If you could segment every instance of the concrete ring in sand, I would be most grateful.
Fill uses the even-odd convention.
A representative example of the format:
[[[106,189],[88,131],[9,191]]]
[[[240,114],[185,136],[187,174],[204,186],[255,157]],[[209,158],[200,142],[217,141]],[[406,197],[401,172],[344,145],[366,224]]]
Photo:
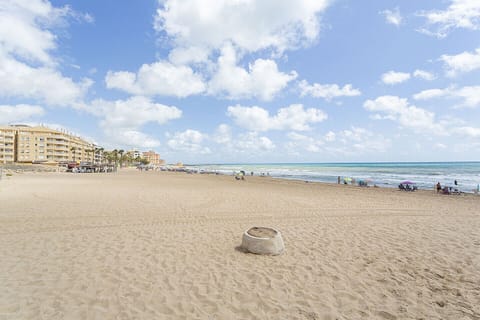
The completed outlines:
[[[278,255],[284,252],[284,243],[280,232],[274,228],[264,227],[252,227],[245,231],[242,238],[242,248],[249,252],[257,254],[270,255]]]

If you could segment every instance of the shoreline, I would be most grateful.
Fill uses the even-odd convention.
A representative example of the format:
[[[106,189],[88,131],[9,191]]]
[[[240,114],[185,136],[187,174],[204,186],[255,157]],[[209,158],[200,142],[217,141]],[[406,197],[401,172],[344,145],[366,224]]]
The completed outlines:
[[[336,183],[313,180],[307,180],[295,178],[268,176],[270,175],[246,175],[244,180],[252,180],[257,181],[257,179],[264,180],[268,180],[282,182],[290,182],[293,184],[314,184],[343,188],[383,190],[391,190],[403,193],[423,193],[428,194],[430,193],[443,196],[472,196],[476,197],[480,194],[473,192],[466,192],[462,191],[457,194],[443,194],[432,187],[431,189],[419,188],[414,191],[405,191],[399,190],[398,186],[375,186],[360,186],[357,184],[352,184]],[[110,175],[116,173],[74,173],[66,172],[65,168],[54,168],[49,166],[27,165],[25,170],[18,166],[16,168],[4,169],[3,174],[3,179],[8,173],[10,179],[15,174],[52,174],[79,175]],[[209,176],[213,177],[216,176],[228,177],[234,179],[234,173],[230,174],[218,172],[212,172],[196,173],[179,170],[181,171],[172,170],[168,171],[160,170],[152,170],[143,172],[143,174],[149,174],[162,173],[167,174]],[[123,168],[120,168],[118,172],[141,172],[137,168],[131,167],[127,167]]]
[[[165,165],[156,167],[155,171],[170,171],[179,172],[233,176],[237,172],[241,170],[247,171],[245,177],[251,179],[250,168],[245,168],[241,166],[250,166],[258,164],[230,164],[238,167],[227,169],[211,169],[210,164],[202,165],[193,165],[189,164],[181,167]],[[15,173],[30,172],[30,171],[39,172],[65,172],[66,168],[48,165],[26,164],[4,165],[0,164],[0,173],[3,168],[3,175]],[[310,183],[319,183],[336,184],[337,176],[329,176],[325,179],[313,176],[293,174],[291,176],[274,174],[270,175],[268,171],[263,172],[256,172],[254,176],[260,177],[269,177],[275,179],[298,181],[302,181]],[[387,183],[381,179],[369,178],[360,178],[350,175],[345,176],[342,175],[340,184],[344,185],[344,177],[353,180],[346,185],[359,185],[354,182],[363,180],[368,182],[368,187],[397,189],[399,184],[404,180],[400,179],[392,183]],[[348,163],[332,163],[333,165],[352,164],[360,165],[365,164],[434,164],[443,165],[453,163],[476,163],[480,164],[478,161],[461,161],[457,162],[384,162],[374,163],[370,162]],[[478,185],[474,188],[473,186],[455,185],[440,183],[444,186],[448,186],[452,192],[455,188],[460,194],[479,194]],[[426,187],[424,183],[417,184],[418,190],[426,190],[424,191],[436,190],[436,183],[443,179],[433,179],[437,182],[431,182],[431,186]],[[288,165],[304,165],[304,163],[285,163]],[[327,164],[331,163],[305,163],[306,165]],[[126,167],[119,170],[133,170],[135,167]],[[276,163],[273,165],[284,165],[281,163]]]
[[[252,172],[266,174],[270,171],[271,176],[276,178],[305,180],[313,182],[325,182],[336,183],[340,176],[342,185],[346,177],[350,185],[353,180],[367,182],[370,186],[377,185],[378,187],[397,188],[400,183],[407,180],[414,181],[419,189],[432,190],[439,181],[442,186],[451,187],[461,192],[470,193],[478,192],[480,177],[480,162],[470,162],[398,162],[376,163],[369,162],[363,163],[299,163],[247,164],[209,165],[202,165],[190,167],[191,170],[218,171],[228,175],[234,171],[244,170],[248,173]],[[460,182],[457,186],[456,181]]]

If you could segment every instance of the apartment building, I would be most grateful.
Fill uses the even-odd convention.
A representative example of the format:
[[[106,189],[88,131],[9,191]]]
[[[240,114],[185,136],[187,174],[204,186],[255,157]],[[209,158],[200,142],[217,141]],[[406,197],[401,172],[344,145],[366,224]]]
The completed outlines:
[[[95,151],[95,145],[76,136],[41,126],[33,127],[21,125],[15,126],[0,126],[0,163],[43,163],[80,162],[84,161],[93,162],[97,160],[98,155]]]
[[[0,127],[0,164],[13,163],[15,159],[14,147],[15,143],[15,131],[13,128],[5,127]]]
[[[143,158],[144,158],[149,161],[149,164],[156,165],[161,165],[165,164],[165,161],[162,159],[160,159],[160,155],[153,151],[149,151],[147,152],[143,152]]]
[[[127,155],[128,154],[133,158],[131,159],[135,159],[142,156],[141,152],[137,150],[131,150],[127,151]]]

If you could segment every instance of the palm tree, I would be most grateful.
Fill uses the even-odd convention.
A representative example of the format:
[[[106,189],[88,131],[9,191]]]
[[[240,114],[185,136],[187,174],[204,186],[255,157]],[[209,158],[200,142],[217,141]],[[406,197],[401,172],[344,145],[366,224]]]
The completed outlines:
[[[108,151],[104,151],[103,153],[104,159],[106,162],[106,163],[111,164],[113,160],[113,153]]]
[[[122,149],[121,148],[118,152],[119,156],[120,154],[119,160],[119,164],[121,168],[123,165],[123,158],[124,150]]]
[[[132,153],[127,153],[127,160],[129,164],[129,166],[131,166],[134,160],[133,155]]]
[[[114,163],[114,168],[115,172],[117,170],[118,160],[118,151],[119,150],[115,149],[111,151],[111,157]]]

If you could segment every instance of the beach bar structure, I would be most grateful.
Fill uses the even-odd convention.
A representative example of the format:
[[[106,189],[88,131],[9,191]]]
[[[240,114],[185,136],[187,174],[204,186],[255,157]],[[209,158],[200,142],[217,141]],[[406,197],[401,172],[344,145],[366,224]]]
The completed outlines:
[[[7,126],[0,126],[0,164],[25,163],[41,163],[56,164],[68,162],[75,162],[88,161],[94,163],[101,163],[101,155],[98,151],[98,147],[91,143],[75,135],[41,126],[37,126],[33,127],[24,125],[9,125]]]

